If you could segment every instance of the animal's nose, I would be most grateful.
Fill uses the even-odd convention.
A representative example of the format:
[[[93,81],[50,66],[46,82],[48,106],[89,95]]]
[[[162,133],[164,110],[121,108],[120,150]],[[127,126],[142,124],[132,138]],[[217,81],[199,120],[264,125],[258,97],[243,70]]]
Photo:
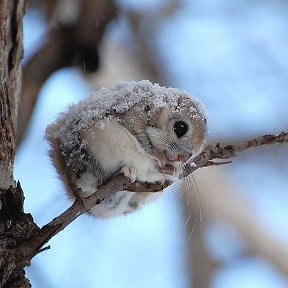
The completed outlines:
[[[185,162],[190,158],[192,154],[188,153],[175,153],[174,151],[170,152],[172,151],[166,151],[164,152],[167,159],[172,162],[177,161],[181,162]]]

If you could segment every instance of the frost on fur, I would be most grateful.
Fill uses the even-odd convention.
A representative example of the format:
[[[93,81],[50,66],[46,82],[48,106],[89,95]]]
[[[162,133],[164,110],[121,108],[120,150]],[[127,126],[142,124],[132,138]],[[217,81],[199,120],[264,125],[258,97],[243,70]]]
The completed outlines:
[[[65,147],[70,148],[80,145],[78,137],[78,132],[84,130],[97,120],[107,118],[112,112],[119,113],[123,113],[129,110],[138,103],[149,98],[149,102],[153,102],[153,110],[168,106],[173,107],[177,105],[177,99],[181,96],[189,97],[193,102],[199,114],[205,117],[206,113],[204,106],[202,104],[197,98],[193,97],[186,92],[175,88],[170,88],[162,87],[157,84],[153,84],[147,80],[136,82],[121,82],[111,87],[98,89],[88,98],[80,102],[69,107],[68,111],[64,113],[61,113],[58,119],[47,127],[46,132],[46,139],[52,143],[55,139],[59,139]],[[191,113],[195,111],[195,108],[191,108]]]

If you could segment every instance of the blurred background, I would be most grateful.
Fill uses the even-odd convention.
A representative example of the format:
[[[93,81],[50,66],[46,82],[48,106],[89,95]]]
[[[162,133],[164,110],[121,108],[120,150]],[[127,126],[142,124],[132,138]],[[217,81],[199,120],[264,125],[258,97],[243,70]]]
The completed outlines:
[[[209,143],[237,143],[266,134],[276,134],[288,129],[288,2],[283,0],[228,1],[224,0],[120,0],[115,2],[106,0],[31,0],[24,21],[24,79],[20,109],[18,138],[20,142],[15,165],[15,179],[19,179],[25,193],[25,209],[32,214],[37,224],[42,226],[68,208],[70,204],[48,156],[49,147],[43,139],[46,126],[71,104],[87,97],[95,87],[106,86],[122,80],[148,79],[163,85],[183,89],[204,101],[209,117]],[[51,249],[36,256],[26,272],[34,287],[48,288],[61,287],[130,288],[134,287],[167,288],[280,288],[288,287],[288,201],[288,148],[280,145],[261,148],[242,153],[228,166],[200,169],[193,178],[193,190],[181,190],[176,185],[166,191],[160,199],[135,214],[108,220],[94,219],[84,214],[50,241]]]

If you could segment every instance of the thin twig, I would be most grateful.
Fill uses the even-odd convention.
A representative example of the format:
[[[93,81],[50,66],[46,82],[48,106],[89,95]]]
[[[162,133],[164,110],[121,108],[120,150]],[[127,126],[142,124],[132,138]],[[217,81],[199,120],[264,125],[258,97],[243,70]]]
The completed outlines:
[[[168,180],[161,184],[157,183],[155,184],[136,182],[130,184],[130,180],[122,175],[116,175],[107,181],[94,193],[85,199],[76,199],[71,207],[70,207],[60,215],[54,219],[49,223],[41,228],[39,232],[27,242],[15,249],[15,254],[18,261],[18,265],[27,265],[37,251],[51,239],[55,235],[61,231],[72,222],[81,215],[86,212],[99,203],[110,194],[115,192],[124,190],[136,192],[161,192],[171,184]],[[265,135],[261,137],[244,142],[240,144],[222,146],[218,143],[215,147],[209,146],[194,160],[194,165],[190,167],[189,174],[200,168],[215,165],[212,159],[225,159],[237,156],[239,153],[249,149],[265,145],[288,143],[288,133],[283,132],[277,135]]]
[[[203,152],[193,160],[193,165],[190,165],[190,167],[187,167],[187,174],[189,175],[194,171],[199,168],[211,166],[215,165],[215,162],[210,160],[217,159],[225,159],[232,158],[236,156],[240,153],[247,150],[258,147],[266,145],[270,145],[288,143],[288,133],[284,132],[280,132],[282,133],[274,135],[270,134],[266,135],[250,140],[244,142],[239,144],[235,144],[222,146],[219,143],[214,146],[207,146]],[[221,164],[227,164],[227,162],[218,162]]]

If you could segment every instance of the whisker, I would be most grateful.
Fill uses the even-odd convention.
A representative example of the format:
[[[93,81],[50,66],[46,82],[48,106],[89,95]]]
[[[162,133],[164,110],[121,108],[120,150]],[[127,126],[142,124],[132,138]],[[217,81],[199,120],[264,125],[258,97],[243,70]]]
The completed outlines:
[[[164,150],[167,149],[174,151],[178,154],[179,153],[179,149],[176,144],[175,144],[173,139],[169,136],[163,132],[161,133],[160,134],[158,130],[158,133],[153,134],[153,137],[156,139],[160,140],[159,146]],[[133,124],[134,129],[136,129],[136,131],[139,127],[139,134],[144,133],[145,133],[143,130],[143,123],[145,123],[145,117],[139,115],[139,117],[135,117]],[[133,132],[137,135],[138,134],[137,131]]]
[[[190,240],[195,229],[197,224],[199,223],[200,227],[202,226],[202,213],[200,196],[199,192],[198,179],[196,179],[194,174],[192,174],[187,177],[183,179],[182,184],[183,182],[183,191],[186,191],[187,195],[186,209],[188,217],[187,218],[185,224],[186,230],[193,214],[199,216],[194,218],[191,231],[189,231],[188,241],[191,241]],[[194,201],[192,205],[190,203],[191,199],[191,196],[192,192],[194,197]],[[185,164],[180,165],[182,170],[185,171]],[[191,210],[194,209],[199,209],[199,212],[195,213]]]
[[[184,180],[183,183],[183,189],[182,193],[183,193],[185,189],[187,196],[186,209],[185,207],[187,218],[185,222],[185,226],[184,226],[186,231],[188,232],[188,229],[190,221],[192,216],[192,211],[188,208],[192,205],[190,205],[191,197],[191,190],[189,186],[190,186],[189,182],[191,181]],[[189,235],[187,239],[189,242],[191,238],[196,226],[196,222],[195,217],[192,224],[192,225],[190,228]]]
[[[196,209],[198,206],[199,212],[198,211],[199,219],[198,217],[199,221],[200,229],[202,226],[202,207],[200,191],[199,182],[199,177],[197,178],[195,177],[199,175],[195,174],[197,173],[193,173],[191,176],[192,179],[193,177],[194,189],[195,195]]]
[[[180,189],[179,193],[183,193],[185,191],[187,195],[186,196],[187,199],[184,207],[187,212],[187,218],[185,222],[184,229],[187,231],[189,227],[188,236],[188,242],[191,238],[197,225],[202,225],[202,212],[200,203],[201,203],[200,199],[199,188],[197,181],[194,175],[189,175],[191,176],[187,177],[180,182]],[[163,149],[168,149],[173,151],[178,154],[179,152],[179,147],[175,143],[173,139],[165,133],[158,130],[151,134],[158,143],[158,148]],[[178,168],[180,173],[185,174],[186,167],[184,163],[180,163]],[[141,126],[141,120],[137,119],[138,120],[134,123],[134,127],[139,127],[139,131],[144,126]],[[177,194],[173,193],[176,190],[171,189],[171,193],[175,195]],[[188,226],[191,221],[193,221],[191,227]]]
[[[173,142],[171,138],[167,135],[163,133],[159,134],[160,133],[151,134],[156,138],[154,139],[158,139],[161,140],[161,143],[159,143],[159,146],[162,148],[172,149],[176,151],[178,154],[178,149],[176,145]],[[163,144],[164,142],[164,146]]]

